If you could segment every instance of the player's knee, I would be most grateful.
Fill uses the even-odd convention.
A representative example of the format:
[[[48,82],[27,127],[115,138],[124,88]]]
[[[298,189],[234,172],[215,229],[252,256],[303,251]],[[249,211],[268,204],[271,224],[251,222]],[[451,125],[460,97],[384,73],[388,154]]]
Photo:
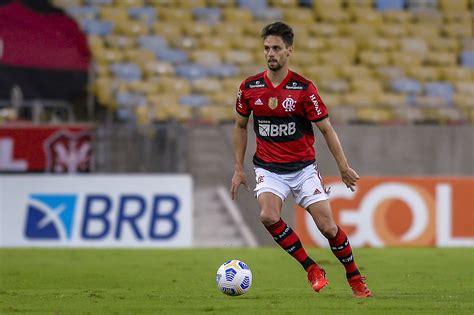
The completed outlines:
[[[266,211],[262,210],[260,213],[260,219],[263,225],[268,226],[278,222],[280,219],[279,215],[278,214],[271,211]]]
[[[319,228],[320,232],[328,239],[334,238],[336,235],[338,230],[337,225],[333,224],[323,224],[319,226]]]

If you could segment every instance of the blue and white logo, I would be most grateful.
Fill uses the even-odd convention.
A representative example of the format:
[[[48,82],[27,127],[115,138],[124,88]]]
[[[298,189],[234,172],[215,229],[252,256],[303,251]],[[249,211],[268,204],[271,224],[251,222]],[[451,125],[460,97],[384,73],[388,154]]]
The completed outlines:
[[[55,240],[70,240],[72,236],[72,230],[75,210],[76,206],[77,196],[72,194],[31,194],[29,197],[26,223],[25,230],[25,237],[32,239]]]

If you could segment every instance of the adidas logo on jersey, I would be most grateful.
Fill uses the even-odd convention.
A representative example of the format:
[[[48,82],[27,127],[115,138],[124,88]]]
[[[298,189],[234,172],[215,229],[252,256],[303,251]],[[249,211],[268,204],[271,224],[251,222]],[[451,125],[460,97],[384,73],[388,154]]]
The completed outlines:
[[[256,100],[254,104],[257,105],[263,105],[263,103],[260,98]]]

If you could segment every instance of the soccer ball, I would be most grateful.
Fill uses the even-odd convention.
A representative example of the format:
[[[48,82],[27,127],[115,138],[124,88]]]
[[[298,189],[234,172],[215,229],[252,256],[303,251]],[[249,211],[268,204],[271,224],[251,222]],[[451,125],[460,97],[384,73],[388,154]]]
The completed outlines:
[[[252,281],[252,274],[250,269],[244,262],[237,260],[228,260],[219,267],[217,271],[216,277],[216,281],[218,289],[222,292],[227,295],[234,296],[238,296],[243,294],[247,292],[250,288]]]

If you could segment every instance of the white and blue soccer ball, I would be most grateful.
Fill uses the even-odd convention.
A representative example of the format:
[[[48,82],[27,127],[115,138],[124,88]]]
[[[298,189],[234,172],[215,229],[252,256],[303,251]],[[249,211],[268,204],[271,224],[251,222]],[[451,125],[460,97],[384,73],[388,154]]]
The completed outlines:
[[[218,289],[222,292],[227,295],[233,296],[237,296],[241,295],[245,293],[250,289],[252,282],[252,274],[250,269],[243,261],[235,260],[229,260],[224,263],[218,268],[216,276],[216,281]]]

